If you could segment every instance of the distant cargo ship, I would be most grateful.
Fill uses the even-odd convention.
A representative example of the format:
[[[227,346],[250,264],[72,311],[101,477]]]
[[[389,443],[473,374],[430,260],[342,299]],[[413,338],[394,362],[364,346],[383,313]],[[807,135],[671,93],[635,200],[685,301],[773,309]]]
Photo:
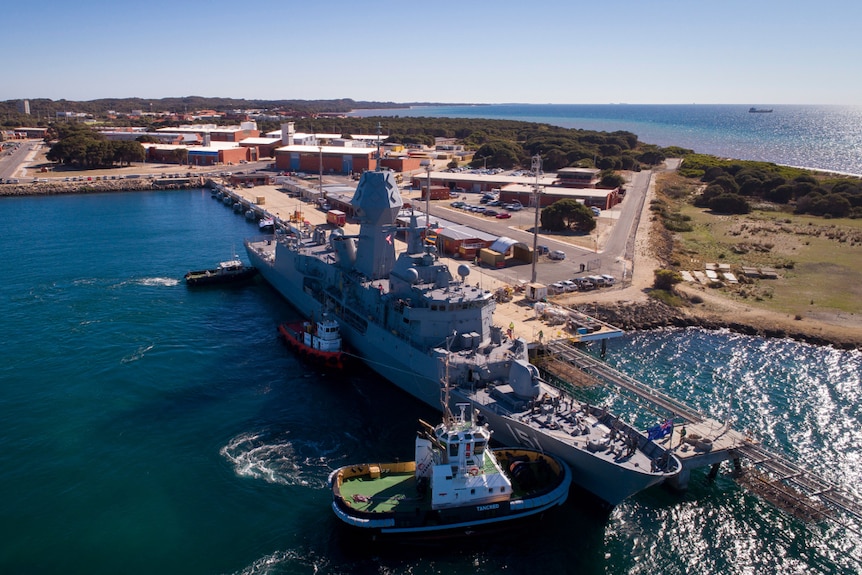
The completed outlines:
[[[749,109],[749,113],[772,113],[774,109],[766,109],[760,108],[752,107]]]

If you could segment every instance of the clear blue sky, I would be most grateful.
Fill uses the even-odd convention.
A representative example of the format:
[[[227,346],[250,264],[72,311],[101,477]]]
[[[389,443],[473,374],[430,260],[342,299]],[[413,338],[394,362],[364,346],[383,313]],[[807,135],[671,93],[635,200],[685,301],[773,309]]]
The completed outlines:
[[[94,0],[13,0],[4,3],[0,65],[0,100],[24,98],[88,100],[106,97],[154,98],[191,95],[258,99],[350,99],[397,102],[552,103],[627,103],[862,104],[862,46],[858,34],[862,3],[857,0],[790,1],[760,0],[711,2],[672,0],[602,0],[493,1],[373,2],[340,0],[228,2],[221,0],[148,0],[139,2]]]

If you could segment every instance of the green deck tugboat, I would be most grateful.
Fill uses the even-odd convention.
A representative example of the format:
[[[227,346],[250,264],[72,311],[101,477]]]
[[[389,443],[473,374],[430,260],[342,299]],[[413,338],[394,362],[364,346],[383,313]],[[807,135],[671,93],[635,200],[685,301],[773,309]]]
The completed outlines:
[[[567,465],[555,456],[526,448],[489,449],[490,433],[486,425],[478,425],[474,411],[468,416],[469,404],[459,404],[457,418],[446,409],[442,423],[434,427],[420,421],[423,427],[415,441],[415,462],[369,463],[338,468],[329,475],[329,482],[333,495],[332,507],[337,517],[345,523],[368,533],[374,540],[428,540],[461,537],[501,527],[506,522],[541,514],[566,502],[571,481],[571,472]]]

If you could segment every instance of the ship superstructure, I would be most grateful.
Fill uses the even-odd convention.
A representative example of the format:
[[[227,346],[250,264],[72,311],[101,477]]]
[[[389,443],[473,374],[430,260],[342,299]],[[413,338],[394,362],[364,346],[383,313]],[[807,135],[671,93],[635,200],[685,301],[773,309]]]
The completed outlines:
[[[358,235],[347,235],[341,230],[290,228],[289,233],[246,242],[249,258],[268,282],[307,317],[319,317],[328,312],[337,318],[346,344],[375,371],[405,391],[436,409],[440,404],[441,365],[448,365],[445,380],[451,384],[453,400],[468,402],[488,422],[497,439],[508,445],[520,445],[559,456],[575,469],[573,481],[613,504],[678,472],[680,462],[667,451],[612,416],[578,403],[540,379],[536,367],[529,363],[526,341],[507,337],[492,321],[496,303],[491,292],[469,282],[470,266],[459,265],[456,278],[424,239],[415,217],[409,216],[409,225],[399,229],[397,221],[403,202],[392,172],[364,172],[351,202],[361,226]],[[395,239],[400,235],[406,241],[407,249],[396,256]]]

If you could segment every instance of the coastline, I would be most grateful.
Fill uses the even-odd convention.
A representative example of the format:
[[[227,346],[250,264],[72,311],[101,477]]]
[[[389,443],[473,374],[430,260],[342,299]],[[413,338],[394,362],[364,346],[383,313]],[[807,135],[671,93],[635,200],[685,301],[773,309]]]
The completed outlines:
[[[658,300],[647,297],[642,301],[595,302],[584,306],[584,311],[601,320],[626,330],[651,330],[672,327],[679,328],[694,327],[710,330],[728,330],[736,333],[767,338],[789,339],[820,346],[829,346],[846,350],[862,350],[862,331],[818,319],[806,318],[799,320],[776,313],[762,310],[750,310],[739,313],[730,306],[689,307],[679,308],[669,306]]]
[[[656,271],[664,267],[657,256],[653,241],[658,242],[658,235],[654,229],[657,225],[649,215],[650,200],[654,197],[654,188],[651,184],[644,203],[639,225],[635,235],[631,283],[619,289],[589,292],[590,296],[557,296],[557,302],[579,308],[586,313],[625,330],[648,330],[672,327],[698,327],[710,330],[726,329],[738,333],[769,338],[786,338],[817,345],[849,350],[862,350],[862,316],[829,312],[799,318],[730,299],[701,286],[677,284],[673,291],[688,303],[683,307],[672,307],[650,296]]]
[[[743,304],[692,286],[677,285],[676,292],[690,303],[695,295],[703,302],[683,307],[672,307],[649,296],[655,270],[663,266],[652,256],[650,219],[646,217],[640,220],[648,227],[638,230],[631,284],[621,289],[604,292],[592,292],[588,298],[558,295],[557,302],[576,307],[601,320],[626,330],[649,330],[670,327],[697,327],[711,330],[726,329],[739,333],[770,338],[787,338],[816,345],[831,346],[841,349],[862,349],[862,317],[826,313],[819,317],[797,318]],[[206,178],[197,176],[182,182],[162,182],[148,178],[81,182],[43,182],[0,186],[0,197],[43,196],[47,195],[185,189],[199,188],[207,185]]]
[[[111,180],[98,180],[83,182],[41,182],[22,184],[5,184],[0,187],[0,197],[12,197],[86,193],[162,190],[188,189],[206,187],[206,178],[195,176],[184,181],[176,182],[161,182],[150,178]]]

